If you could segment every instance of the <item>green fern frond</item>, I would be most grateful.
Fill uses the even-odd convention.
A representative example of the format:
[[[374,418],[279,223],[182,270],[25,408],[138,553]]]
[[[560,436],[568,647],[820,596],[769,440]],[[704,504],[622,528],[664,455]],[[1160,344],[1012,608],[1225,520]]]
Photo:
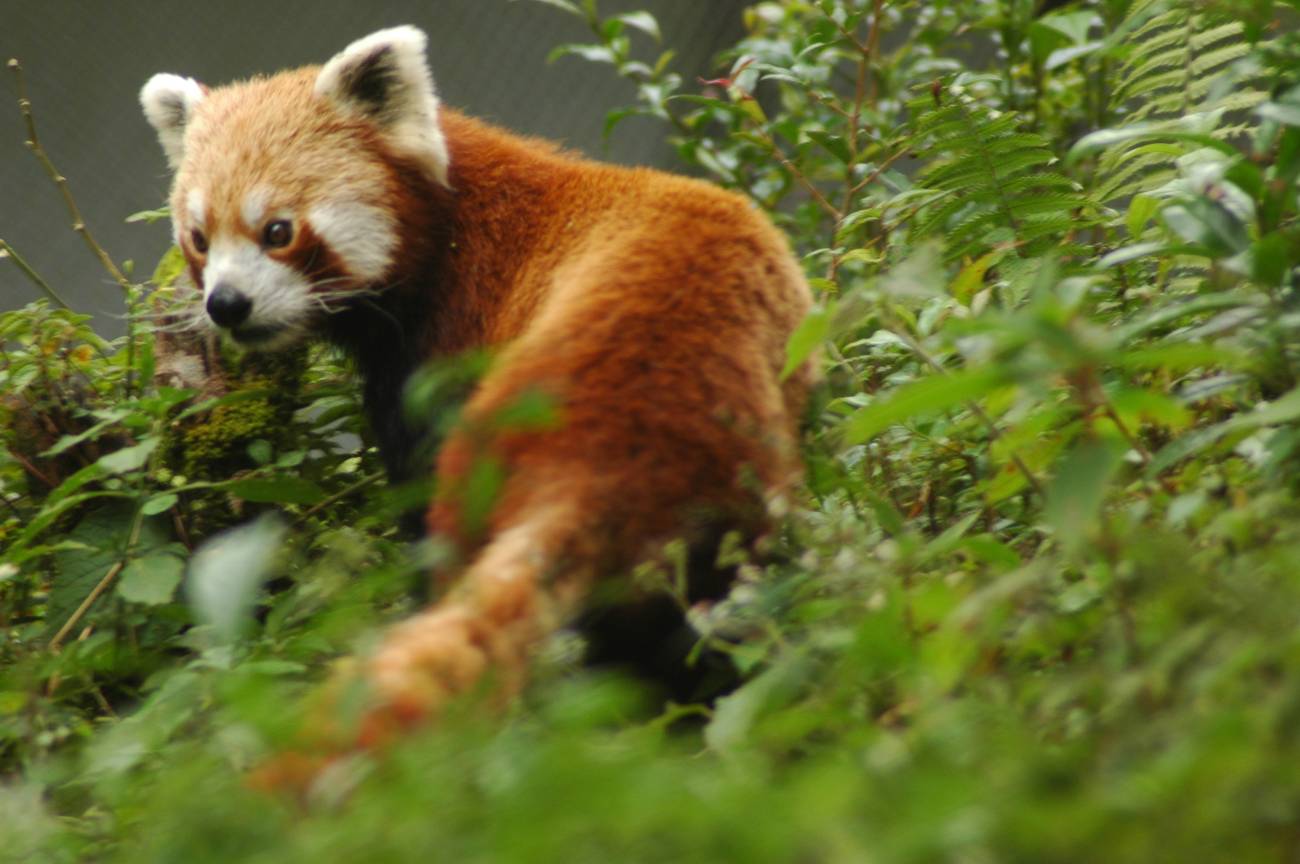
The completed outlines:
[[[1166,2],[1162,0],[1138,0],[1130,10],[1124,25],[1132,27],[1126,41],[1132,52],[1119,67],[1109,100],[1111,116],[1122,117],[1121,129],[1141,123],[1158,130],[1165,123],[1172,129],[1185,129],[1185,120],[1191,113],[1207,118],[1206,133],[1222,141],[1246,131],[1246,123],[1223,123],[1220,117],[1237,117],[1266,98],[1266,94],[1249,86],[1216,87],[1223,74],[1249,51],[1241,23],[1219,21],[1199,12],[1194,4]],[[1155,190],[1175,176],[1174,160],[1186,150],[1184,146],[1154,144],[1149,138],[1122,142],[1105,150],[1098,162],[1096,200],[1108,202]]]
[[[922,207],[911,223],[914,236],[942,235],[950,258],[979,255],[996,245],[1014,242],[1023,254],[1033,254],[1061,243],[1063,236],[1095,219],[1098,208],[1060,169],[1050,142],[1042,136],[1022,130],[1017,116],[990,110],[962,87],[952,86],[943,90],[942,104],[936,105],[933,95],[910,103],[914,139],[920,141],[932,161],[917,178],[917,187],[942,192]]]

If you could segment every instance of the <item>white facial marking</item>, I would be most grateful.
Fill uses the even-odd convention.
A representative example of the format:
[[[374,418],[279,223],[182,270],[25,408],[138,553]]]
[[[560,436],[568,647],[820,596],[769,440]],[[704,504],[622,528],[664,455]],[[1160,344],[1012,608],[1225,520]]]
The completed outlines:
[[[359,282],[368,283],[381,280],[391,266],[397,243],[397,226],[392,216],[382,209],[352,201],[334,201],[315,205],[308,210],[307,217],[311,228],[341,260],[347,269]]]
[[[217,285],[224,284],[242,293],[252,304],[248,319],[235,330],[263,330],[276,332],[275,337],[259,341],[259,348],[274,348],[289,344],[301,337],[309,328],[317,306],[310,293],[310,284],[297,270],[266,255],[257,244],[244,238],[224,238],[213,243],[209,251],[203,275],[205,302]]]
[[[262,224],[270,197],[270,190],[266,187],[257,187],[246,194],[241,211],[241,216],[245,225],[252,231],[258,230]]]
[[[206,213],[204,193],[198,189],[193,189],[187,194],[185,203],[187,215],[191,226],[201,231],[205,229],[205,219]]]

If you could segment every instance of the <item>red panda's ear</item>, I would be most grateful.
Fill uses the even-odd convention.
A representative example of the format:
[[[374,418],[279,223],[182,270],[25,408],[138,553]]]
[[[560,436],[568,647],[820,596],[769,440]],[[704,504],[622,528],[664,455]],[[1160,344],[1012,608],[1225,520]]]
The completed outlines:
[[[351,44],[322,67],[315,84],[316,95],[333,103],[346,113],[361,116],[373,122],[397,150],[417,158],[436,182],[447,186],[448,153],[438,119],[438,101],[426,59],[426,35],[413,26],[402,26],[376,32]]]
[[[195,108],[205,95],[205,88],[193,79],[170,74],[155,74],[143,87],[140,94],[140,100],[146,117],[155,129],[172,169],[177,170],[180,166],[184,153],[183,143],[185,129]]]

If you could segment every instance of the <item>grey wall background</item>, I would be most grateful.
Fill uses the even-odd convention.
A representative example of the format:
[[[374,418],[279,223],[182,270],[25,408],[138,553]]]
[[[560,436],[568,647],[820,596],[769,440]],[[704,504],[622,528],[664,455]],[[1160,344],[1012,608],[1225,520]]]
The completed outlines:
[[[162,205],[170,183],[162,153],[137,104],[138,89],[154,71],[176,72],[213,84],[258,73],[324,61],[352,40],[380,28],[409,22],[427,30],[435,82],[445,103],[519,131],[552,138],[596,157],[633,164],[673,165],[673,154],[663,142],[666,130],[653,120],[625,120],[605,147],[600,137],[607,109],[634,102],[634,86],[617,78],[611,68],[568,58],[547,65],[546,56],[557,43],[589,40],[583,21],[530,0],[379,0],[352,3],[291,0],[240,0],[207,4],[154,0],[112,3],[87,0],[0,0],[0,63],[17,56],[23,64],[42,143],[69,182],[89,226],[116,261],[135,260],[139,274],[147,274],[169,243],[169,225],[125,224],[128,214]],[[23,144],[25,134],[9,72],[0,69],[0,234],[78,310],[95,315],[98,331],[112,337],[123,331],[121,295],[71,229],[60,196]],[[738,39],[745,0],[600,0],[602,14],[645,8],[658,16],[666,45],[677,52],[674,68],[689,79],[712,72],[715,53]],[[40,295],[11,261],[0,260],[0,309],[19,308]]]

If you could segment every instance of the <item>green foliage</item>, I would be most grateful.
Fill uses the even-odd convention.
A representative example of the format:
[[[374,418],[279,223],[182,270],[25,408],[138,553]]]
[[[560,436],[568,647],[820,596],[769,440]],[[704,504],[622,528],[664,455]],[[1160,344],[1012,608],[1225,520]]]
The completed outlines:
[[[593,42],[555,49],[557,62],[598,61],[636,84],[637,103],[610,116],[661,119],[686,167],[749,196],[787,230],[820,300],[788,345],[787,375],[811,357],[825,375],[807,437],[808,493],[790,507],[762,562],[727,547],[739,583],[725,602],[690,610],[705,646],[730,652],[746,681],[714,705],[655,707],[634,683],[574,666],[562,639],[542,653],[530,692],[504,715],[467,700],[445,722],[386,753],[340,761],[297,803],[250,791],[242,778],[298,732],[305,702],[334,659],[364,649],[384,624],[411,611],[411,587],[444,550],[406,542],[392,526],[420,490],[383,492],[346,371],[322,353],[259,369],[227,356],[240,384],[212,394],[154,379],[167,360],[146,327],[106,344],[75,314],[38,305],[0,316],[0,495],[0,771],[0,858],[59,861],[1001,861],[1289,860],[1300,835],[1300,627],[1300,395],[1296,277],[1300,263],[1300,40],[1269,3],[1086,0],[1037,16],[1031,3],[994,0],[761,2],[746,12],[747,34],[703,83],[676,75],[654,18],[639,12],[603,18],[595,0],[540,0],[587,23]],[[424,372],[409,388],[412,411],[448,422],[484,358]],[[551,423],[545,404],[527,402],[510,422]],[[678,573],[640,572],[685,603]],[[470,499],[490,501],[499,472],[489,464]]]
[[[908,105],[913,118],[912,137],[928,162],[916,175],[923,205],[912,220],[912,231],[919,237],[943,236],[950,258],[977,257],[1002,247],[1015,247],[1023,257],[1063,247],[1060,239],[1092,224],[1094,209],[1075,183],[1054,168],[1057,158],[1045,136],[1020,130],[1023,121],[1017,115],[987,108],[979,97],[967,91],[992,83],[958,76],[956,82]]]

